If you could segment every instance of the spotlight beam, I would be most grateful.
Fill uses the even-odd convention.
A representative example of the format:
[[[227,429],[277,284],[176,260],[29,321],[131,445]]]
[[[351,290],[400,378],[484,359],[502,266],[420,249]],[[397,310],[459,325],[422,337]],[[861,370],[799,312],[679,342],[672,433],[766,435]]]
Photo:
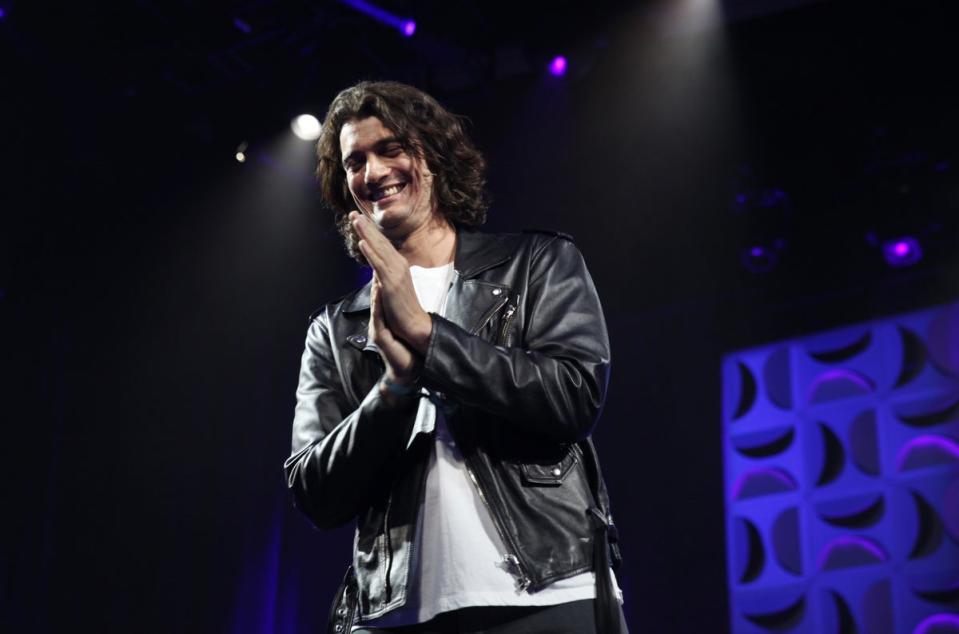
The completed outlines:
[[[408,37],[412,36],[415,32],[416,28],[416,24],[413,20],[401,18],[383,9],[363,0],[339,0],[343,3],[358,11],[367,15],[382,23],[395,28]]]

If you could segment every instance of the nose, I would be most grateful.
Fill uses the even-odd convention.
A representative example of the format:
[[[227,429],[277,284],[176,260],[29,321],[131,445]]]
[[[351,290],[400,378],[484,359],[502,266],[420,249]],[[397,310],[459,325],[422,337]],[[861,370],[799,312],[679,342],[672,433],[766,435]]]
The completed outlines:
[[[364,180],[365,184],[374,184],[383,180],[387,175],[389,170],[380,157],[374,155],[369,157],[366,162]]]

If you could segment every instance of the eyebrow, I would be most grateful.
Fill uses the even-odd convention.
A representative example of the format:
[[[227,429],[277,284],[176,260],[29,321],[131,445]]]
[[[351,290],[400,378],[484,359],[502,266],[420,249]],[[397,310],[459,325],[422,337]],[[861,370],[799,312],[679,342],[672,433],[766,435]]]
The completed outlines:
[[[387,137],[379,140],[373,144],[373,150],[380,151],[386,146],[392,144],[398,144],[402,146],[403,144],[400,138],[394,135],[394,136]],[[356,155],[363,153],[359,151],[355,151],[343,157],[342,163],[344,168],[346,168],[348,161]]]

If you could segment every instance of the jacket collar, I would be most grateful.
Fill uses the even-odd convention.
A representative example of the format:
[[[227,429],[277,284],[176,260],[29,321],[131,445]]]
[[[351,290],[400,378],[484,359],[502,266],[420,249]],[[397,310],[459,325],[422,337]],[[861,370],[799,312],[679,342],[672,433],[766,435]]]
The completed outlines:
[[[466,279],[473,278],[488,269],[508,261],[513,256],[496,235],[484,233],[479,231],[462,228],[458,228],[456,245],[454,257],[454,268],[458,277]],[[344,313],[368,311],[370,306],[370,296],[371,282],[368,282],[345,301],[342,309]]]

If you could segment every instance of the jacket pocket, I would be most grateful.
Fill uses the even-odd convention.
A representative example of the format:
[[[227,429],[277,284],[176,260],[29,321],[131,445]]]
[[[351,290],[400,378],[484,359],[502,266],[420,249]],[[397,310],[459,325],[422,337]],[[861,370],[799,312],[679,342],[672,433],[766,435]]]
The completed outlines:
[[[529,486],[557,486],[561,485],[579,461],[579,450],[576,444],[570,444],[561,461],[555,462],[539,462],[523,463],[519,465],[523,483]]]

